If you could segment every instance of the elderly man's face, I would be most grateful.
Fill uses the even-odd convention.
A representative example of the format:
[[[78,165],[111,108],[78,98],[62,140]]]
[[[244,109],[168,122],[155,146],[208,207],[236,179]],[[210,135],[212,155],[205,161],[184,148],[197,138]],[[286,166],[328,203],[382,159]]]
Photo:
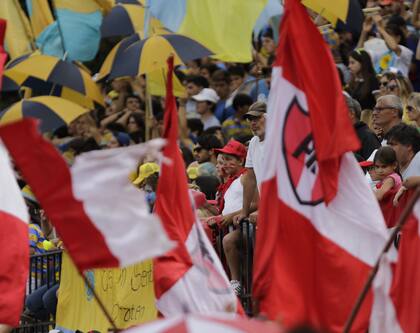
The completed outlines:
[[[386,99],[380,99],[376,104],[373,110],[372,117],[374,124],[378,125],[378,126],[383,128],[385,126],[391,123],[394,119],[398,117],[398,110],[393,107]]]

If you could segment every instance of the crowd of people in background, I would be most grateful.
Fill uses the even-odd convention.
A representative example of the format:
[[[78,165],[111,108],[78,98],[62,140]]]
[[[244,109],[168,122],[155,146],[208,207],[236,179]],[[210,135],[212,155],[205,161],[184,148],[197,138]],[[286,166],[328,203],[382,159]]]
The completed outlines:
[[[180,128],[179,146],[185,161],[185,169],[200,217],[211,238],[213,229],[224,230],[223,245],[227,269],[232,286],[238,295],[241,291],[239,272],[240,261],[238,224],[244,217],[258,224],[258,211],[259,185],[263,176],[262,163],[268,156],[264,155],[265,122],[270,84],[271,67],[274,61],[276,41],[271,27],[266,27],[255,40],[254,61],[248,64],[223,63],[210,58],[199,59],[177,67],[175,74],[185,88],[185,97],[177,98]],[[384,212],[391,205],[397,205],[405,190],[420,184],[420,55],[419,31],[420,25],[420,0],[410,4],[397,0],[363,1],[364,7],[380,7],[379,11],[367,15],[360,33],[343,28],[334,30],[320,22],[320,30],[330,48],[336,63],[348,109],[348,114],[361,143],[360,150],[354,152]],[[150,115],[146,111],[145,77],[137,77],[101,82],[107,108],[92,110],[68,125],[48,134],[50,139],[71,166],[76,155],[93,150],[115,148],[141,143],[148,139],[161,136],[163,132],[164,97],[152,97]],[[61,246],[54,233],[49,234],[47,225],[35,198],[26,195],[32,215],[30,248],[33,254],[46,252]],[[139,168],[130,175],[133,184],[147,192],[147,199],[152,210],[160,171],[159,161],[147,158],[139,163]],[[56,308],[51,305],[51,295],[55,295],[57,285],[52,293],[45,290],[37,295],[37,303],[30,297],[27,302],[27,314],[35,316],[40,312],[43,316],[49,308],[52,315]],[[392,228],[396,222],[388,219],[386,224]],[[47,251],[44,240],[51,240]],[[317,57],[308,50],[308,56]]]

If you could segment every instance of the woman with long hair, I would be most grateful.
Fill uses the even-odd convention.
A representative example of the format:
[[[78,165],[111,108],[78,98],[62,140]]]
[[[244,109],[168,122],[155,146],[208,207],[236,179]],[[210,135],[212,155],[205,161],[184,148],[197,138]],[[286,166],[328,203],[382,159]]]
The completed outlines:
[[[349,69],[351,73],[351,78],[346,89],[350,96],[358,101],[363,109],[372,109],[375,104],[375,99],[372,93],[372,91],[379,89],[379,84],[369,54],[365,51],[361,49],[356,49],[349,54]]]
[[[407,114],[407,108],[409,96],[413,92],[413,88],[408,78],[401,75],[402,74],[397,74],[389,80],[387,85],[386,92],[389,95],[395,95],[400,97],[403,107],[403,121],[408,123],[410,120]]]

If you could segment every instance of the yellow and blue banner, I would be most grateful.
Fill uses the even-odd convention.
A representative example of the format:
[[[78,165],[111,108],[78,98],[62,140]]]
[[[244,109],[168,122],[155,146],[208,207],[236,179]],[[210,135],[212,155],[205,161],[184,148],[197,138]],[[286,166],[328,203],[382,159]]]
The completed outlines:
[[[153,0],[147,2],[153,16],[159,19],[165,26],[171,30],[185,35],[196,40],[211,50],[215,54],[215,58],[225,61],[234,62],[252,62],[252,33],[255,23],[268,2],[268,0],[192,0],[172,0],[169,6],[167,0]]]
[[[85,272],[87,278],[104,304],[118,328],[122,329],[156,319],[157,315],[153,283],[152,261],[150,260],[126,268],[118,269],[97,269]],[[66,333],[78,331],[86,332],[93,330],[101,332],[107,332],[110,325],[95,299],[92,292],[77,271],[67,254],[63,254],[63,261],[60,287],[58,291],[58,303],[56,319],[57,328]]]

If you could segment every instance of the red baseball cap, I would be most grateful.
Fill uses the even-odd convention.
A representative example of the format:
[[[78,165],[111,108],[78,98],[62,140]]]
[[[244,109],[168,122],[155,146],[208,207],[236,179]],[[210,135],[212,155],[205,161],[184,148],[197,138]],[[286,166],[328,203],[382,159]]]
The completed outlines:
[[[246,148],[243,144],[238,141],[234,140],[230,140],[222,149],[215,149],[213,150],[217,153],[222,153],[236,156],[240,158],[245,158],[247,153],[247,149]]]
[[[371,161],[365,160],[367,161],[363,161],[359,162],[359,165],[362,167],[368,167],[373,165],[374,164],[373,161]]]

